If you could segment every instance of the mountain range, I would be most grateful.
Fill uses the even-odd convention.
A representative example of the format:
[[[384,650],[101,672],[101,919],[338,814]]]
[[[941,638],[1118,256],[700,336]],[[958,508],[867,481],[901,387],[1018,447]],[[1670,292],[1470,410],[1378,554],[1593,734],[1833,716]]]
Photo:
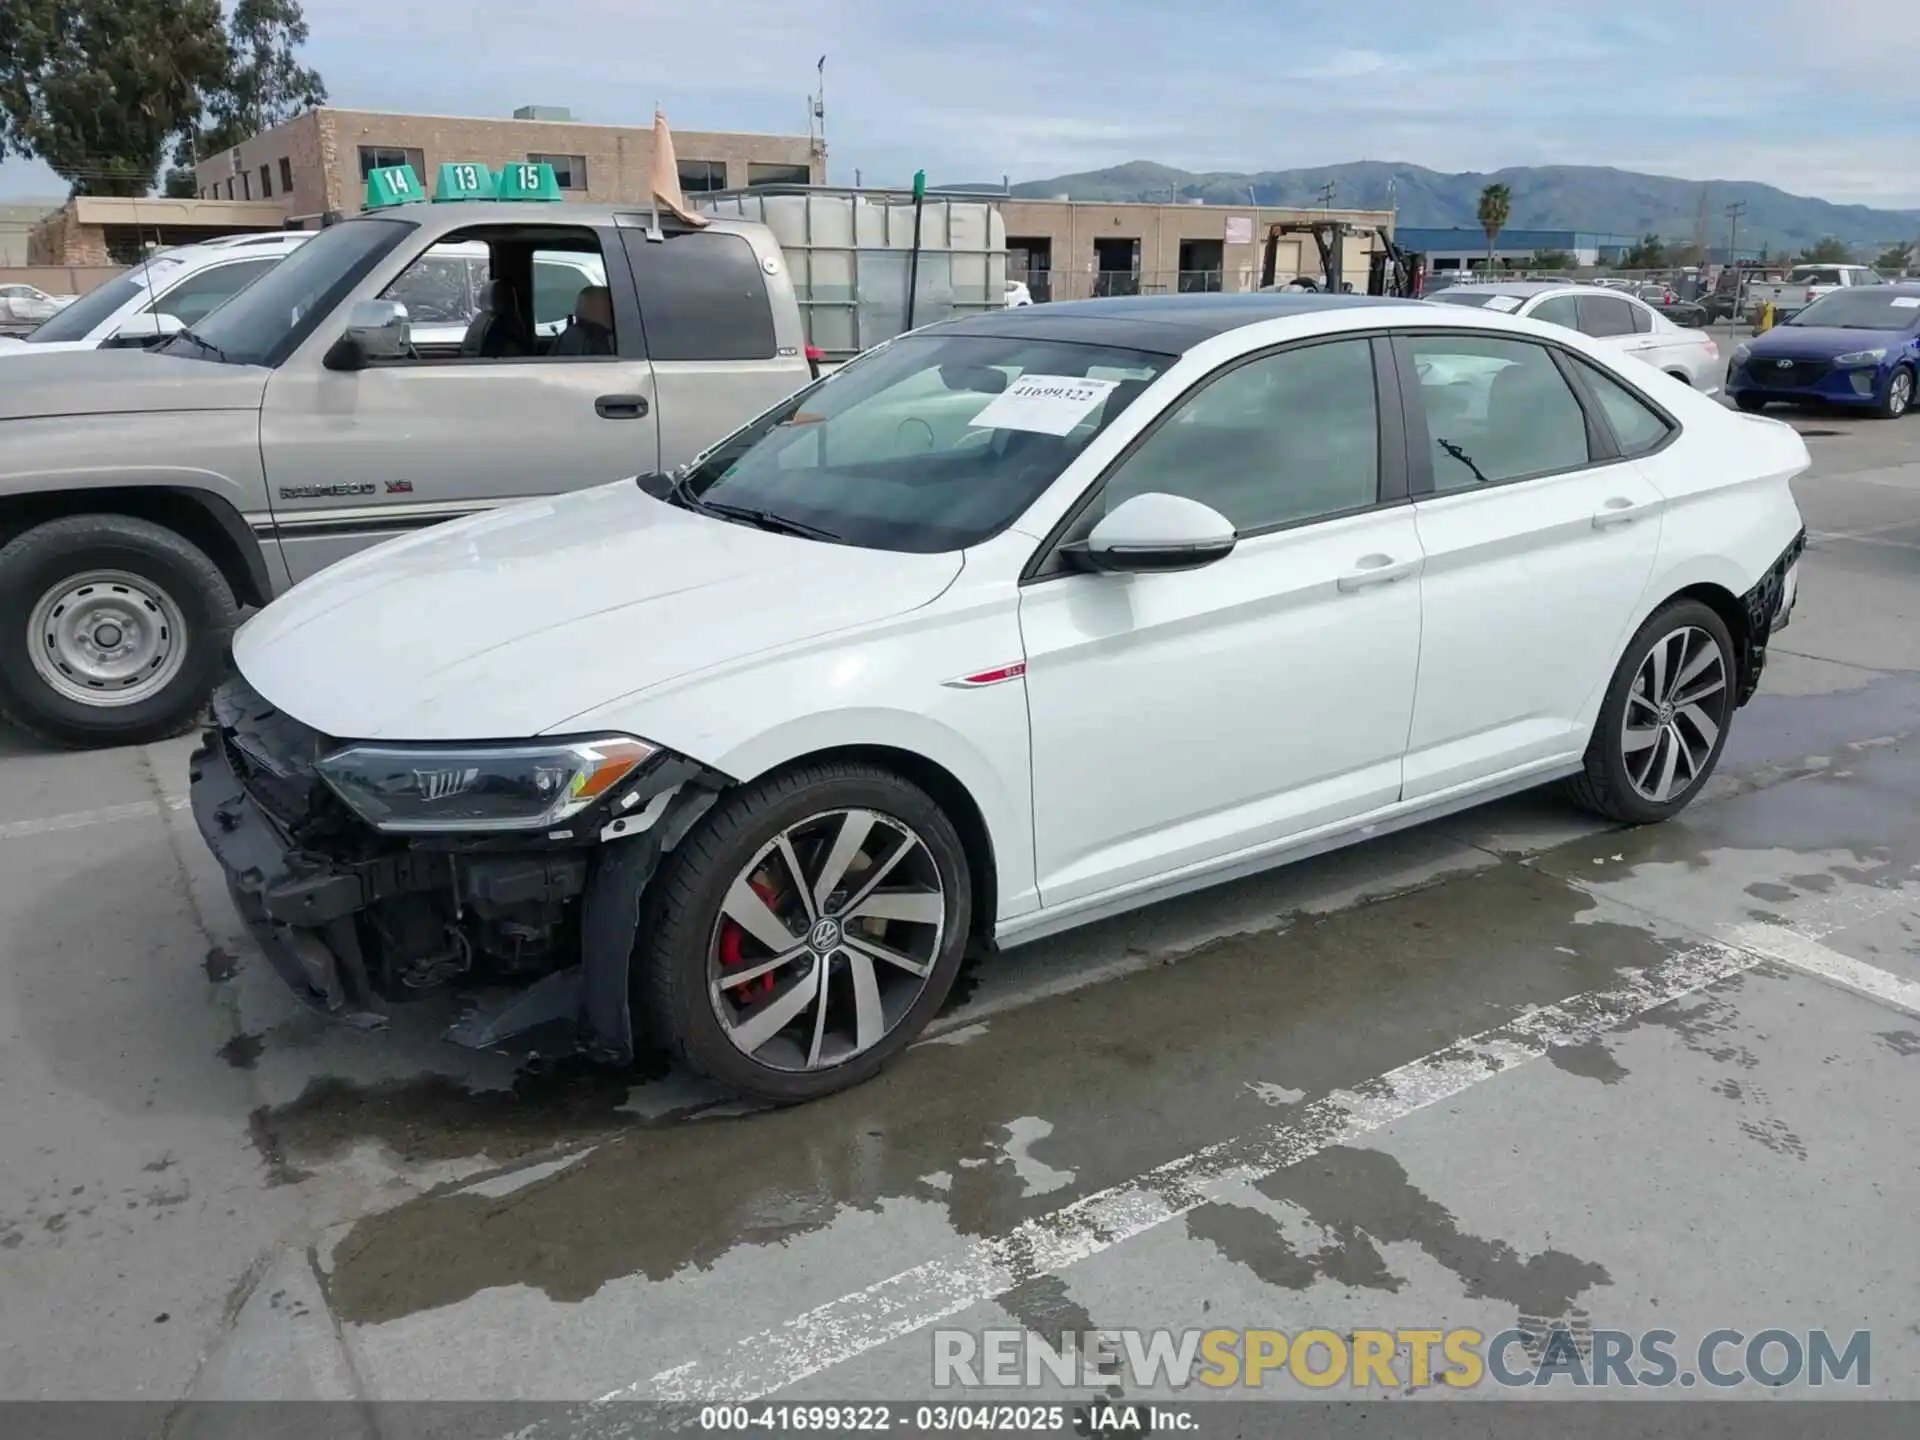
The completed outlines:
[[[1573,166],[1515,167],[1488,173],[1444,173],[1411,164],[1374,161],[1251,173],[1196,173],[1146,160],[1014,185],[1010,194],[1024,199],[1063,196],[1089,201],[1196,200],[1225,204],[1256,204],[1316,208],[1330,183],[1336,208],[1396,209],[1399,226],[1478,228],[1475,209],[1483,186],[1498,182],[1510,187],[1510,228],[1568,230],[1637,237],[1653,232],[1668,240],[1691,241],[1706,186],[1710,244],[1724,246],[1728,237],[1727,206],[1743,202],[1747,208],[1738,223],[1741,248],[1764,245],[1777,252],[1796,251],[1832,235],[1870,260],[1888,245],[1913,242],[1920,233],[1920,210],[1886,210],[1833,203],[1750,181],[1698,181],[1599,167]],[[941,187],[1001,193],[999,184]]]

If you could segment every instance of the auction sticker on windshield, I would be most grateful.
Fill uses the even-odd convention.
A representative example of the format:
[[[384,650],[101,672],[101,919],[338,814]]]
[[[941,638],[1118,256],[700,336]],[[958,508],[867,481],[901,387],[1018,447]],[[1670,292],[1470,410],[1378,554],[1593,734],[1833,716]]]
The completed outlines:
[[[1017,379],[971,419],[971,426],[1065,436],[1081,423],[1120,382],[1109,380],[1030,373]]]
[[[1911,309],[1920,309],[1920,297],[1893,297],[1890,302],[1892,308]]]
[[[1487,303],[1488,309],[1504,312],[1510,312],[1517,309],[1522,302],[1521,297],[1499,295],[1491,298]]]

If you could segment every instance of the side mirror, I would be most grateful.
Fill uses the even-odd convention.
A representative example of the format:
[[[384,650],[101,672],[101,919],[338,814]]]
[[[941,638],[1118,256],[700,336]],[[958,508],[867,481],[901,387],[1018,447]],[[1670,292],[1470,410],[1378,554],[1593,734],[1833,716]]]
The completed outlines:
[[[155,348],[186,328],[183,322],[174,315],[158,312],[150,312],[131,317],[104,343],[103,348]]]
[[[1236,529],[1224,515],[1197,501],[1165,493],[1149,492],[1128,499],[1098,522],[1086,540],[1064,546],[1061,551],[1076,568],[1111,573],[1152,573],[1197,569],[1230,555],[1237,541]]]
[[[346,329],[328,350],[323,361],[328,369],[352,371],[363,369],[375,362],[400,358],[408,354],[412,345],[407,307],[398,301],[375,299],[356,302],[350,310]]]

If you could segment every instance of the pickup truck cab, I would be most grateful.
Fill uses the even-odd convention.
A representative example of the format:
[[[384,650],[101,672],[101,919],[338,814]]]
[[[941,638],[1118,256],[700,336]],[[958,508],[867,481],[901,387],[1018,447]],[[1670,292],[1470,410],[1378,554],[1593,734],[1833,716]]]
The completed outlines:
[[[150,348],[193,325],[272,268],[311,236],[303,232],[278,231],[234,236],[164,251],[102,284],[55,312],[24,336],[0,337],[0,358],[17,358],[99,348]]]
[[[778,244],[762,226],[734,220],[652,231],[647,214],[600,206],[501,202],[408,205],[361,215],[316,231],[244,291],[156,348],[15,356],[0,365],[0,714],[63,744],[134,743],[177,732],[193,722],[219,673],[238,607],[263,604],[307,576],[378,541],[450,518],[682,464],[811,380],[799,310]],[[396,624],[459,625],[448,616],[396,616]],[[484,280],[475,294],[472,260],[484,255]]]
[[[1888,283],[1877,271],[1868,266],[1839,264],[1807,264],[1794,267],[1783,281],[1756,282],[1749,287],[1746,304],[1748,316],[1758,316],[1769,301],[1773,305],[1776,316],[1783,320],[1793,315],[1823,296],[1838,290],[1884,285]]]

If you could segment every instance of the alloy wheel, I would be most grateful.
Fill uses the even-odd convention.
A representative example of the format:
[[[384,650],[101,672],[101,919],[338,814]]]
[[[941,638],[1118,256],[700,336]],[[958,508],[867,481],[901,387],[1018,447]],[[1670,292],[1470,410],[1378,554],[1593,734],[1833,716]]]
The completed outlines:
[[[188,654],[187,628],[179,605],[161,586],[146,578],[118,570],[96,570],[69,577],[49,588],[32,608],[28,621],[28,652],[36,672],[49,687],[64,698],[89,707],[120,707],[139,703],[165,689],[181,671]]]
[[[1621,742],[1627,778],[1638,795],[1662,805],[1695,785],[1714,755],[1731,699],[1725,655],[1716,639],[1701,627],[1689,626],[1674,630],[1654,643],[1641,663],[1628,694]]]
[[[1912,374],[1903,369],[1895,372],[1889,383],[1888,409],[1891,415],[1897,417],[1905,413],[1912,401],[1914,382]]]
[[[708,943],[708,986],[713,1011],[732,1046],[759,1064],[785,1071],[817,1071],[841,1064],[873,1048],[897,1027],[922,995],[942,950],[948,915],[947,895],[932,850],[912,826],[874,809],[838,809],[815,814],[782,830],[735,876],[723,900]]]

